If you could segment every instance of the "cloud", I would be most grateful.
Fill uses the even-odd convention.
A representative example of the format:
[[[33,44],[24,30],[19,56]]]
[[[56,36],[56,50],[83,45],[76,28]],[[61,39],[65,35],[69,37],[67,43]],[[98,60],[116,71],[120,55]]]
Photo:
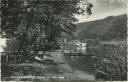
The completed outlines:
[[[127,12],[127,0],[89,0],[89,2],[93,3],[94,7],[92,9],[93,14],[92,14],[88,19],[86,15],[82,16],[84,15],[75,16],[79,19],[79,22],[91,21],[99,19],[102,19],[108,16],[113,15],[118,15],[123,14]]]

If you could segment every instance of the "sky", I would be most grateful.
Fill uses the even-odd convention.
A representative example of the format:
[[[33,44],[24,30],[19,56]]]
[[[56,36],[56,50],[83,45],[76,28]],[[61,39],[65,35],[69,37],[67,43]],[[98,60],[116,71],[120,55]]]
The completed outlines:
[[[93,3],[94,8],[93,6],[92,11],[92,16],[91,14],[88,18],[87,15],[78,15],[75,17],[79,19],[79,22],[77,23],[81,22],[94,21],[95,20],[102,19],[108,16],[112,16],[113,14],[113,16],[117,15],[121,15],[122,14],[127,13],[127,2],[128,4],[127,0],[89,0],[90,3]]]
[[[2,51],[3,53],[3,47],[7,46],[6,45],[6,39],[4,39],[0,37],[0,55]]]

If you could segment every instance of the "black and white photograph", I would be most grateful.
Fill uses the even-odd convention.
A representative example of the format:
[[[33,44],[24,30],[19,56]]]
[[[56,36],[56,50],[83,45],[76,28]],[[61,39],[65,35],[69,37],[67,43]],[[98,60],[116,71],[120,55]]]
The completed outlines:
[[[12,82],[10,81],[19,82],[53,82],[99,82],[107,81],[105,82],[116,81],[128,81],[127,73],[128,75],[127,68],[128,70],[127,62],[128,64],[127,57],[128,57],[127,52],[127,12],[128,14],[127,7],[127,0],[0,0],[0,58],[1,56],[0,62],[1,82]]]

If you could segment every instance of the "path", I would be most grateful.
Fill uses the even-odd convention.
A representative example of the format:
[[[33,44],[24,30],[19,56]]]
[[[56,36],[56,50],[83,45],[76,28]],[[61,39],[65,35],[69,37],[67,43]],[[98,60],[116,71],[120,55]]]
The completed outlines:
[[[55,61],[60,62],[66,63],[58,66],[60,70],[64,72],[65,73],[67,73],[75,75],[75,76],[77,79],[86,80],[95,80],[95,76],[87,73],[83,71],[75,69],[72,68],[66,60],[64,56],[59,49],[57,52],[53,52],[51,53]]]

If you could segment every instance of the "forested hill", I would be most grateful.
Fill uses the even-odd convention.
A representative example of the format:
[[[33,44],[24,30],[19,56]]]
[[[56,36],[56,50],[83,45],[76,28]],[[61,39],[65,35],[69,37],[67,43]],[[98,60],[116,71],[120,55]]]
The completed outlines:
[[[77,34],[77,38],[82,40],[90,38],[93,39],[100,38],[102,40],[114,40],[112,39],[117,40],[122,40],[126,39],[127,33],[127,15],[125,14],[117,16],[110,16],[106,18],[99,20],[89,22],[85,22],[77,24],[76,32]]]

